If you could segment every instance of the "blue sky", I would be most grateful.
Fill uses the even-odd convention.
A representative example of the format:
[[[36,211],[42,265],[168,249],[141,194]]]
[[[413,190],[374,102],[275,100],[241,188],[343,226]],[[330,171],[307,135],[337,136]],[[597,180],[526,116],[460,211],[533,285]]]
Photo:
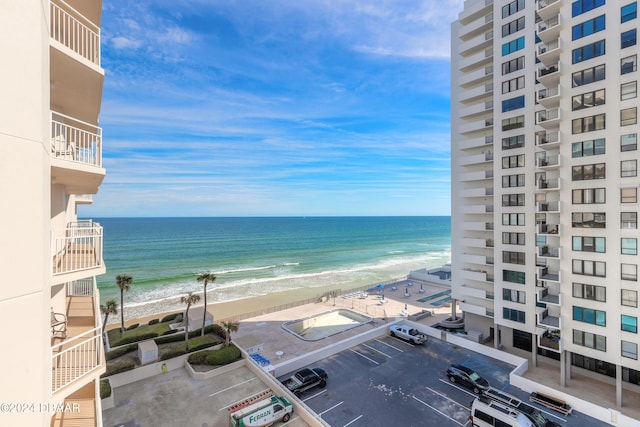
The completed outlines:
[[[91,206],[82,207],[81,216],[244,216],[269,215],[446,215],[450,214],[449,77],[450,24],[462,8],[462,0],[439,2],[431,0],[360,1],[320,0],[223,0],[219,1],[111,0],[103,2],[102,31],[102,65],[106,71],[100,120],[104,137],[103,159],[108,174]]]

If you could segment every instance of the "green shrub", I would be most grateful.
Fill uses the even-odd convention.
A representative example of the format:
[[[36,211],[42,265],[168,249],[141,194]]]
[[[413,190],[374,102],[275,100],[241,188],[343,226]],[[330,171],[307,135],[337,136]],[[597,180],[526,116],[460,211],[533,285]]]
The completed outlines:
[[[241,358],[241,352],[236,346],[230,345],[229,347],[225,347],[218,350],[214,350],[206,351],[208,353],[205,359],[205,365],[225,365],[233,362]]]
[[[132,344],[126,345],[115,349],[110,351],[106,353],[105,357],[107,361],[112,360],[130,352],[136,351],[138,346],[137,342]]]
[[[112,391],[109,380],[101,380],[100,383],[100,399],[104,399],[111,396]]]
[[[178,332],[178,330],[177,330],[170,329],[166,331],[161,334],[162,336],[174,334]]]
[[[221,341],[216,340],[216,339],[209,335],[206,335],[201,337],[200,336],[193,338],[189,340],[189,352],[193,352],[219,344]]]
[[[201,365],[205,364],[206,356],[207,358],[208,351],[198,351],[198,352],[190,354],[188,358],[188,362],[193,365]]]
[[[153,319],[148,322],[148,324],[149,326],[154,325],[159,323],[161,321],[158,319]]]
[[[157,344],[164,344],[173,342],[184,341],[184,333],[182,332],[176,331],[172,331],[172,333],[166,333],[159,337],[155,338],[156,345]]]
[[[111,364],[107,364],[106,372],[100,376],[102,377],[106,377],[131,370],[135,368],[135,363],[131,361],[125,361]]]
[[[223,339],[226,337],[226,332],[222,326],[218,324],[213,324],[205,327],[205,334],[212,333],[218,336]]]
[[[165,360],[169,359],[186,354],[186,349],[184,348],[176,347],[178,348],[173,348],[160,356],[160,360]]]
[[[158,336],[158,332],[146,332],[144,333],[138,334],[126,335],[118,340],[112,344],[113,347],[117,347],[126,344],[142,341],[149,339],[152,339]]]
[[[133,324],[127,327],[126,330],[127,331],[135,329],[139,326],[139,323],[135,323],[137,324]]]
[[[181,313],[172,313],[174,314],[170,314],[162,318],[161,321],[163,323],[167,322],[174,321],[178,315],[181,315]]]

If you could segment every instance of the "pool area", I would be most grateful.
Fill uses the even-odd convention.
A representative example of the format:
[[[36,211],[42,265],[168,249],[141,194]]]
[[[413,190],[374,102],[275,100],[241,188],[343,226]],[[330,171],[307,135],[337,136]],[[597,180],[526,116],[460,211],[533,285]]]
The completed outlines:
[[[308,341],[316,341],[354,328],[365,324],[371,322],[373,318],[348,309],[337,309],[322,313],[305,318],[286,322],[282,324],[282,328],[303,340]]]

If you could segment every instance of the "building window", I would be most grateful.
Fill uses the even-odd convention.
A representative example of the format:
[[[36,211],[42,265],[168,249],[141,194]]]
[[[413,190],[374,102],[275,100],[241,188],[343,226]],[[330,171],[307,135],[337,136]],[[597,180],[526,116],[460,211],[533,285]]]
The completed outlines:
[[[502,101],[502,113],[506,112],[516,110],[524,107],[525,99],[525,97],[526,96],[522,95],[517,97],[505,100]]]
[[[605,129],[605,114],[601,114],[592,116],[580,118],[572,120],[572,133],[576,134],[588,132]]]
[[[636,28],[633,28],[632,30],[626,31],[621,34],[621,48],[625,48],[636,45],[636,32],[637,32]]]
[[[638,134],[635,133],[631,134],[621,135],[621,150],[622,152],[627,151],[633,151],[637,150],[637,135]]]
[[[502,196],[502,206],[505,207],[521,206],[525,206],[525,194],[506,194]]]
[[[502,56],[505,56],[520,50],[524,49],[525,41],[525,40],[524,36],[522,36],[509,42],[504,43],[502,46]]]
[[[521,76],[516,78],[508,80],[502,83],[502,92],[503,94],[524,88],[525,82],[525,76]]]
[[[512,290],[504,288],[503,291],[503,300],[508,301],[524,304],[526,303],[526,293],[523,291]]]
[[[502,36],[504,37],[514,33],[521,30],[525,28],[525,21],[524,16],[523,16],[502,26]]]
[[[629,187],[625,188],[621,188],[620,191],[620,202],[623,203],[637,203],[637,188],[635,187]]]
[[[515,0],[502,7],[502,18],[505,18],[521,10],[524,10],[525,6],[525,0]]]
[[[621,229],[637,229],[637,212],[621,212]]]
[[[633,333],[637,333],[637,317],[625,315],[621,315],[621,330],[624,331]]]
[[[523,226],[525,225],[525,214],[523,213],[513,213],[511,214],[502,214],[502,225]]]
[[[606,239],[603,237],[595,237],[577,236],[573,236],[572,241],[572,251],[579,251],[588,252],[605,253],[606,251]]]
[[[572,50],[572,63],[574,64],[582,62],[605,54],[605,40],[601,40],[597,42],[595,42]]]
[[[502,187],[504,188],[517,187],[524,187],[525,185],[525,175],[523,174],[520,174],[516,175],[506,175],[502,177]]]
[[[621,161],[621,169],[620,176],[623,177],[633,177],[637,176],[637,160],[633,159],[635,160],[627,160]]]
[[[593,188],[591,189],[576,189],[572,190],[572,204],[602,204],[606,203],[606,195],[605,188]]]
[[[575,72],[572,75],[572,87],[577,87],[591,83],[603,80],[605,79],[605,65],[603,64],[594,67],[588,68],[584,70]]]
[[[633,281],[637,281],[637,265],[633,264],[623,264],[625,263],[621,264],[621,279],[624,280]]]
[[[575,274],[598,277],[606,277],[606,263],[599,261],[581,260],[574,259],[572,262],[572,272]]]
[[[511,117],[513,118],[503,119],[502,122],[502,130],[505,131],[524,127],[524,116],[522,115],[523,116]]]
[[[590,156],[595,155],[605,154],[606,141],[604,137],[599,139],[591,140],[572,143],[572,157],[575,158]]]
[[[574,111],[592,107],[605,104],[605,89],[599,90],[582,94],[572,97],[572,110]]]
[[[635,238],[621,238],[621,254],[630,255],[637,255],[638,252],[637,247],[637,239]]]
[[[621,341],[621,353],[622,357],[630,358],[636,360],[637,360],[638,356],[638,353],[637,344],[632,342],[624,341],[625,340]]]
[[[605,179],[606,171],[606,163],[599,163],[597,164],[593,164],[573,166],[572,169],[572,181],[590,180],[597,179]]]
[[[572,215],[572,228],[606,228],[606,213],[602,212],[573,212]]]
[[[605,0],[577,0],[572,3],[572,17],[575,17],[594,9],[601,6],[605,5]]]
[[[525,166],[525,156],[526,155],[522,154],[521,155],[507,156],[503,157],[502,160],[502,168],[505,169],[523,167]]]
[[[623,126],[632,125],[637,123],[637,107],[632,107],[634,108],[629,108],[621,110],[620,113],[621,126]]]
[[[595,334],[574,329],[573,332],[573,342],[574,344],[594,349],[601,351],[606,351],[606,336]]]
[[[502,73],[503,75],[523,69],[525,64],[525,57],[523,56],[503,63],[502,66]]]
[[[524,252],[507,251],[503,251],[503,262],[506,263],[522,265],[526,265],[525,254]]]
[[[621,305],[625,306],[636,307],[638,306],[637,293],[638,292],[634,290],[630,290],[622,289],[621,292]]]
[[[517,245],[525,245],[525,233],[507,232],[503,232],[502,235],[502,244]]]
[[[637,18],[637,2],[634,2],[627,5],[621,7],[621,23],[623,23]]]
[[[637,97],[637,83],[636,81],[632,81],[627,83],[621,84],[621,100],[632,99]]]
[[[525,313],[526,312],[517,310],[504,307],[503,308],[503,318],[509,320],[521,323],[525,323]]]
[[[572,285],[573,291],[572,295],[576,298],[584,299],[602,302],[606,302],[606,287],[579,283],[573,283]]]
[[[525,144],[525,136],[523,135],[519,135],[511,137],[503,138],[502,139],[502,149],[505,150],[523,147]]]
[[[606,311],[598,310],[582,307],[577,306],[573,306],[573,320],[596,325],[599,326],[606,326]]]
[[[634,72],[637,70],[637,55],[631,55],[633,56],[626,57],[621,59],[621,74],[625,74],[629,73]]]
[[[602,15],[573,26],[572,29],[572,40],[576,40],[590,35],[605,29],[605,15]]]
[[[503,281],[520,284],[525,284],[525,272],[514,271],[510,270],[503,270]]]

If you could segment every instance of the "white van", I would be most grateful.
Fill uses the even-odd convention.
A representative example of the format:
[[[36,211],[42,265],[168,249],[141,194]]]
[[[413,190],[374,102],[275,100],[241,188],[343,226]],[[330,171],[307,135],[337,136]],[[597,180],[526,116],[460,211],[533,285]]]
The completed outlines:
[[[525,415],[514,408],[499,402],[492,400],[485,396],[479,396],[472,403],[470,419],[471,423],[474,427],[534,427],[531,421]]]

